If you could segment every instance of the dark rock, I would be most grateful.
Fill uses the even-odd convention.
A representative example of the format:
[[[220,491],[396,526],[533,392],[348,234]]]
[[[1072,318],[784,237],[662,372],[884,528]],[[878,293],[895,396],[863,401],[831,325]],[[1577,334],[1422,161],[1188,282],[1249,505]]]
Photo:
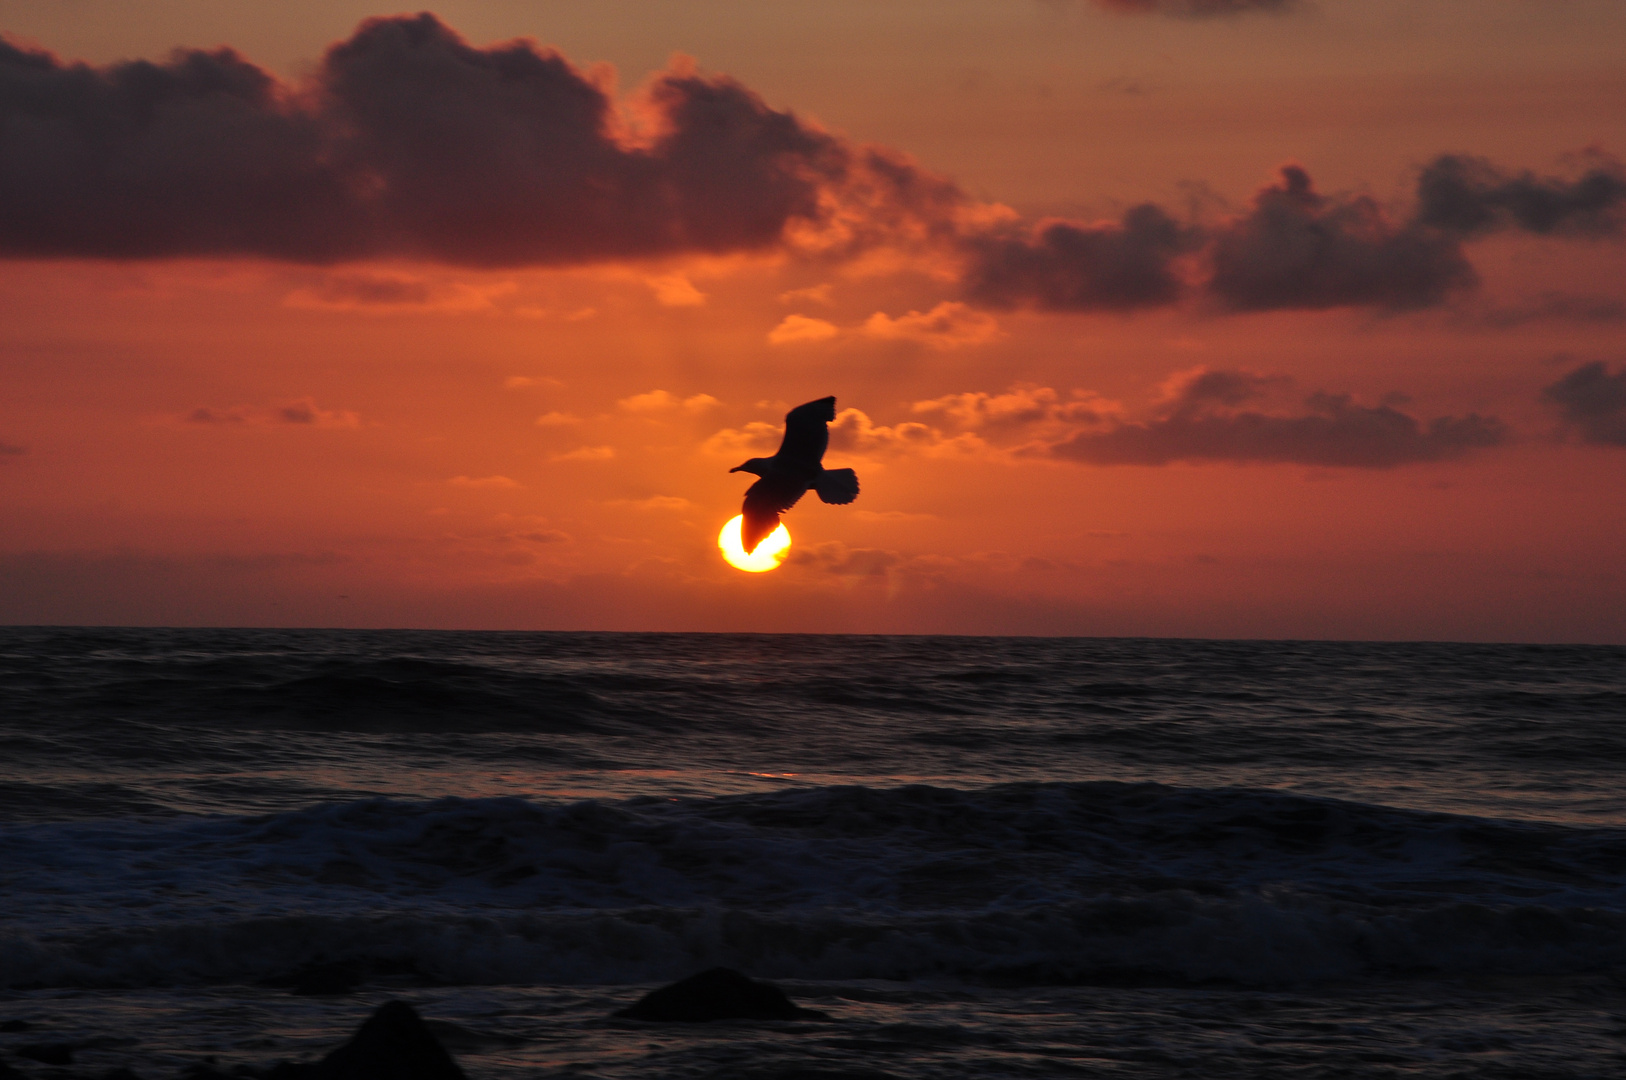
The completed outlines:
[[[218,1067],[217,1060],[214,1056],[209,1056],[199,1063],[191,1064],[182,1071],[183,1080],[233,1080],[230,1074],[224,1072]]]
[[[263,1073],[265,1080],[310,1080],[317,1068],[316,1064],[306,1063],[283,1062],[279,1062]]]
[[[708,1080],[780,1080],[897,1080],[892,1074],[864,1068],[850,1069],[837,1068],[833,1069],[789,1065],[782,1067],[771,1066],[740,1071],[734,1069],[712,1074]]]
[[[0,1022],[0,1033],[13,1033],[31,1030],[35,1025],[25,1020],[18,1019]]]
[[[776,985],[755,981],[732,969],[717,967],[648,993],[636,1003],[612,1014],[617,1017],[646,1021],[691,1023],[730,1019],[773,1020],[826,1019],[826,1013],[797,1007]]]
[[[19,1046],[13,1051],[19,1056],[53,1066],[69,1066],[72,1062],[72,1045],[64,1043],[38,1043]]]
[[[311,1080],[465,1080],[463,1072],[409,1004],[390,1000],[365,1021],[350,1040],[327,1055],[309,1074]]]

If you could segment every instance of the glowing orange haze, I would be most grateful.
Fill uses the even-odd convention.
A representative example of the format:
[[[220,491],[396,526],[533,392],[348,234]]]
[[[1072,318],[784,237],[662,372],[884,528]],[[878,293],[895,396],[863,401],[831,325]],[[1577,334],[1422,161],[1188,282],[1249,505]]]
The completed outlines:
[[[801,106],[846,131],[903,145],[959,184],[921,169],[883,199],[871,168],[917,169],[896,152],[866,165],[855,142],[817,126],[778,130],[826,216],[772,218],[767,240],[708,236],[701,206],[663,250],[474,259],[432,248],[398,207],[377,211],[398,233],[322,262],[244,246],[118,259],[59,238],[23,252],[0,214],[0,352],[0,622],[1169,635],[1626,641],[1626,271],[1611,151],[1626,146],[1617,79],[1625,37],[1618,5],[1430,4],[1394,69],[1357,75],[1388,29],[1353,1],[1324,0],[1318,10],[1199,19],[1056,4],[1048,15],[949,3],[938,60],[923,43],[877,58],[896,25],[838,6],[818,33],[851,43],[856,79],[817,65],[737,8],[734,35],[696,42],[662,16],[613,35],[567,4],[559,37],[501,5],[440,12],[477,42],[526,33],[635,66],[683,46],[768,97],[753,126]],[[744,575],[721,561],[715,539],[746,487],[728,468],[772,447],[785,408],[833,392],[843,413],[826,464],[856,467],[864,492],[851,508],[805,500],[786,517],[796,546],[774,574]],[[1463,154],[1466,206],[1493,215],[1482,227],[1430,216],[1417,176],[1447,153]],[[9,28],[64,56],[163,55],[132,23],[124,50],[43,21]],[[246,25],[209,31],[287,68],[351,27],[299,42]],[[1280,226],[1345,246],[1307,270],[1269,277]],[[1533,191],[1563,204],[1549,226],[1516,201]],[[919,85],[912,115],[886,85]],[[1254,43],[1248,66],[1210,55]],[[1287,160],[1302,161],[1313,186],[1296,190]],[[1166,225],[1123,213],[1154,202]],[[1406,88],[1433,79],[1440,93],[1416,101]],[[1321,49],[1324,78],[1300,59]],[[1209,183],[1187,201],[1178,183]]]

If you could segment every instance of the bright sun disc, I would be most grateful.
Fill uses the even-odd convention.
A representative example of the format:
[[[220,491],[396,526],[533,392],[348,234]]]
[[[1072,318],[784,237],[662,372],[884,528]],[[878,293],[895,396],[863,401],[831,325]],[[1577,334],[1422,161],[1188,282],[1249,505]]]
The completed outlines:
[[[782,523],[749,554],[744,551],[742,539],[743,515],[738,515],[725,524],[718,537],[718,545],[724,557],[732,566],[748,572],[757,573],[775,569],[781,564],[791,545],[791,536]]]

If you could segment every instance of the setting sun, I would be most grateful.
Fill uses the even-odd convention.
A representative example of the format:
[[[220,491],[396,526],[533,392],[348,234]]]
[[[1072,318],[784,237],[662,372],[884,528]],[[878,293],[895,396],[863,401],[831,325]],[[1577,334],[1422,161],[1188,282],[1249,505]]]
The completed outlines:
[[[718,545],[725,559],[734,567],[749,572],[758,573],[776,569],[783,561],[791,545],[791,536],[782,523],[749,554],[744,551],[742,540],[743,515],[737,515],[722,528],[718,538]]]

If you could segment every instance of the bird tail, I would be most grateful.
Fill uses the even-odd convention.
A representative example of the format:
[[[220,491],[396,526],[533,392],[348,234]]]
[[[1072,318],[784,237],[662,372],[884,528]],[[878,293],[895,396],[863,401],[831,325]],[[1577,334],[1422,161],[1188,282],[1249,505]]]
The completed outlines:
[[[771,510],[764,511],[750,507],[746,507],[741,533],[742,548],[747,555],[752,554],[760,543],[775,531],[780,523],[779,514]]]
[[[843,505],[853,502],[859,494],[859,481],[853,469],[844,469],[823,470],[815,483],[815,489],[820,499],[825,503]]]

